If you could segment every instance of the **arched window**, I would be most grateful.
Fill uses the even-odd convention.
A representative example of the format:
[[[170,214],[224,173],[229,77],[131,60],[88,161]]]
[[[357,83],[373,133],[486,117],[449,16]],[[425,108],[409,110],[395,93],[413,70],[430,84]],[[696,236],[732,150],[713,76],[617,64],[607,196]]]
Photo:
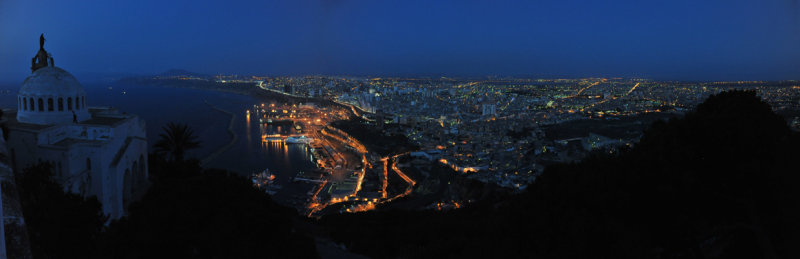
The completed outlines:
[[[59,97],[58,100],[58,111],[64,111],[63,98]]]
[[[52,98],[48,98],[48,111],[53,111],[54,109],[54,103]]]
[[[89,171],[91,170],[91,162],[90,158],[87,158],[86,161],[86,170]]]
[[[80,110],[80,105],[79,98],[77,95],[75,99],[76,105],[75,103],[76,110]]]
[[[22,97],[24,98],[22,98],[22,102],[23,106],[22,109],[26,111],[28,110],[27,98]]]
[[[68,110],[72,111],[70,110],[74,109],[72,107],[72,99],[73,98],[69,97],[67,99],[67,104]]]
[[[29,98],[29,106],[30,104],[29,109],[30,111],[34,111],[35,109],[34,99],[33,98]]]
[[[44,111],[44,102],[42,98],[38,98],[38,111]]]

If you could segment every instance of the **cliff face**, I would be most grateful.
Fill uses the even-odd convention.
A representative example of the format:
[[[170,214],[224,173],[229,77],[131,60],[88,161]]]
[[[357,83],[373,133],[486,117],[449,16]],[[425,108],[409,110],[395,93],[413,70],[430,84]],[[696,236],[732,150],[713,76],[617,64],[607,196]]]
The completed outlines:
[[[0,207],[0,219],[2,219],[2,224],[0,224],[0,258],[32,258],[30,248],[29,240],[20,202],[14,178],[14,174],[11,164],[11,157],[4,138],[0,138],[0,193],[2,193]],[[0,129],[1,134],[3,129]]]

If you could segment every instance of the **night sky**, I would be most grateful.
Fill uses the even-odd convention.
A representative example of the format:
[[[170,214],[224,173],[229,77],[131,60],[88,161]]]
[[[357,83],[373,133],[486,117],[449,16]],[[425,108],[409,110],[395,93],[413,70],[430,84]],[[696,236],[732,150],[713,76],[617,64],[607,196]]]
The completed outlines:
[[[520,1],[357,1],[337,0],[321,1],[299,0],[275,1],[108,1],[22,1],[0,0],[0,81],[22,81],[29,73],[30,60],[37,51],[39,34],[45,32],[46,49],[52,53],[57,65],[74,73],[117,73],[152,74],[175,68],[210,74],[304,75],[309,74],[342,75],[509,76],[564,77],[612,76],[686,80],[749,80],[800,79],[800,0],[658,0],[577,1],[573,0]]]

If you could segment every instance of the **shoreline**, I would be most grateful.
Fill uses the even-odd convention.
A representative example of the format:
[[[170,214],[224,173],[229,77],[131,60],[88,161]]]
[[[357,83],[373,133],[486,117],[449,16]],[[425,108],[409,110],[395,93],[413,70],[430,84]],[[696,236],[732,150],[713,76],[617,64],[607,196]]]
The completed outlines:
[[[235,123],[236,115],[233,113],[223,109],[217,107],[211,104],[206,100],[204,98],[203,102],[213,109],[230,115],[230,120],[229,125],[227,129],[228,132],[231,136],[231,140],[225,145],[210,154],[200,161],[200,165],[204,166],[211,161],[221,154],[233,147],[238,140],[238,135],[233,129]]]

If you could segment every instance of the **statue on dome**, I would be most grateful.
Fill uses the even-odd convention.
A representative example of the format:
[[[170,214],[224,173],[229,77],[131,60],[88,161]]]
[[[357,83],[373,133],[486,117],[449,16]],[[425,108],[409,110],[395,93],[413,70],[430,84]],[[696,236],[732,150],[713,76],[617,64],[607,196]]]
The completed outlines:
[[[49,53],[47,53],[44,49],[44,45],[45,39],[42,33],[40,36],[40,48],[36,55],[37,56],[33,56],[31,69],[33,73],[34,72],[40,68],[48,66],[48,60],[51,64],[54,63],[52,58]]]

